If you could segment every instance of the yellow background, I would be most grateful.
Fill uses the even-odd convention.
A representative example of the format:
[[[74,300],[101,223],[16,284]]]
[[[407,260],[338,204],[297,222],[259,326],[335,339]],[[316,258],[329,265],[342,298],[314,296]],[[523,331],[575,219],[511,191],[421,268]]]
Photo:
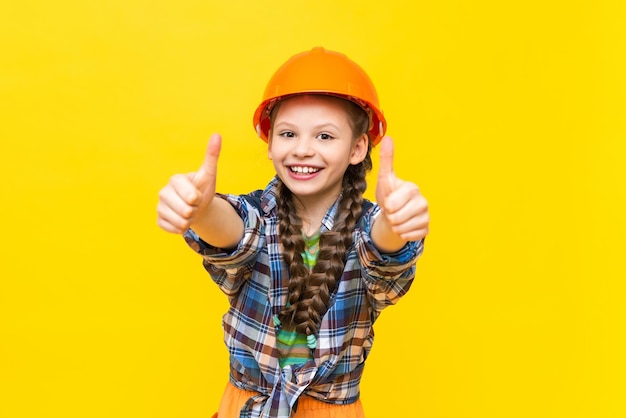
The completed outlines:
[[[0,251],[0,417],[209,417],[216,409],[228,373],[219,320],[227,305],[183,240],[156,228],[156,194],[173,173],[196,170],[211,132],[224,136],[218,189],[235,193],[263,187],[273,174],[263,143],[256,138],[250,120],[270,74],[291,55],[318,45],[343,52],[363,66],[375,82],[397,148],[396,173],[419,184],[431,205],[432,231],[411,292],[396,306],[385,311],[377,325],[377,339],[366,369],[361,393],[369,417],[623,417],[626,412],[626,221],[626,7],[624,1],[382,1],[300,0],[280,1],[4,1],[0,7],[0,179],[2,247]]]

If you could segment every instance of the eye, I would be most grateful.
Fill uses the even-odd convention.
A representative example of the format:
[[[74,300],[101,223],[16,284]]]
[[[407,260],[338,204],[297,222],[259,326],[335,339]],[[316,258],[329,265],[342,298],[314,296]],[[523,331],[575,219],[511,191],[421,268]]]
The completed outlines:
[[[293,138],[295,137],[295,133],[292,131],[284,131],[279,133],[279,136],[287,138]]]
[[[335,138],[331,135],[327,133],[320,133],[317,137],[318,139],[323,140],[330,140]]]

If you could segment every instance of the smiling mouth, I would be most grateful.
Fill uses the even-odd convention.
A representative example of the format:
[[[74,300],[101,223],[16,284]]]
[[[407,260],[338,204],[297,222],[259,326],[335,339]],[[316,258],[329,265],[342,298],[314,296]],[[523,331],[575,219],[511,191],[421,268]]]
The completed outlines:
[[[290,166],[289,168],[292,173],[299,174],[312,174],[317,172],[321,169],[316,167],[300,166]]]

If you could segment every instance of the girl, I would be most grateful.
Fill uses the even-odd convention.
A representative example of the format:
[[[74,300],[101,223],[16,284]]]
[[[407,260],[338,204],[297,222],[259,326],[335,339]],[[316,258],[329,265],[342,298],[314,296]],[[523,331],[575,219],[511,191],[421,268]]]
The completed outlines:
[[[204,266],[221,290],[229,297],[230,308],[223,318],[225,342],[230,354],[230,377],[218,413],[219,418],[252,417],[364,417],[359,397],[359,382],[373,342],[373,324],[385,307],[396,302],[410,287],[429,224],[427,204],[416,185],[398,179],[392,171],[393,145],[390,138],[383,138],[386,126],[372,82],[359,66],[342,54],[317,48],[290,58],[277,72],[266,87],[264,100],[254,114],[254,124],[260,137],[268,143],[268,154],[277,174],[265,189],[239,196],[215,193],[216,168],[221,144],[220,135],[211,136],[204,163],[196,173],[174,176],[159,194],[158,223],[165,231],[183,234],[188,244],[203,257]],[[382,140],[375,205],[363,199],[366,172],[371,169],[370,149]]]

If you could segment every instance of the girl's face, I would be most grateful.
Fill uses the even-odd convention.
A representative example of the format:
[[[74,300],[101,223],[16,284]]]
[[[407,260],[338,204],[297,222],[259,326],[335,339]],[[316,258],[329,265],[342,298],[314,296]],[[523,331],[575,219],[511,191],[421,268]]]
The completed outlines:
[[[277,175],[285,184],[303,203],[323,205],[327,208],[335,201],[341,190],[343,176],[349,164],[358,164],[366,157],[368,140],[365,134],[355,139],[348,114],[340,99],[313,95],[304,95],[290,98],[281,103],[274,115],[268,151],[269,157],[273,162]]]

